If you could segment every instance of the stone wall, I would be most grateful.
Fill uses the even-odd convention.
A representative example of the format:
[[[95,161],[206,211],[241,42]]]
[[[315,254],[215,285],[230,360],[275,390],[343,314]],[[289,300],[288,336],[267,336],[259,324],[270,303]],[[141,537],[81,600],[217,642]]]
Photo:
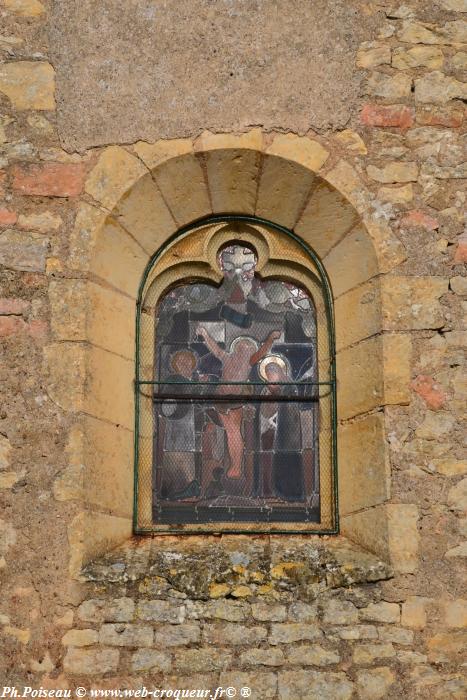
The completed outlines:
[[[356,205],[364,201],[370,225],[389,228],[401,249],[381,289],[385,299],[385,332],[412,340],[401,347],[411,372],[396,376],[404,400],[349,418],[351,424],[376,415],[384,416],[391,480],[388,526],[404,552],[410,530],[410,565],[393,574],[383,564],[346,562],[359,576],[337,576],[336,543],[310,541],[307,548],[279,538],[225,538],[212,539],[133,541],[73,578],[81,559],[83,529],[69,530],[79,515],[83,470],[75,412],[82,373],[79,350],[64,368],[65,336],[80,328],[81,306],[72,246],[77,209],[89,203],[105,214],[112,205],[100,196],[110,186],[97,165],[110,151],[99,147],[78,153],[62,150],[75,136],[57,131],[55,46],[50,46],[47,31],[49,3],[37,0],[3,0],[0,79],[0,320],[2,403],[0,410],[0,574],[2,578],[0,680],[11,684],[74,688],[77,684],[136,687],[143,682],[185,682],[188,686],[253,685],[257,697],[462,698],[466,693],[459,656],[466,643],[467,604],[463,596],[463,564],[466,554],[466,463],[462,453],[466,392],[464,374],[467,241],[463,222],[466,174],[461,139],[465,109],[466,9],[464,0],[357,4],[368,35],[353,56],[350,41],[348,61],[362,77],[362,93],[353,100],[345,128],[334,132],[305,130],[306,136],[330,150],[326,168],[334,173],[334,186]],[[372,550],[378,510],[360,509],[354,516],[354,538]],[[152,160],[174,143],[127,145],[116,152]],[[341,297],[342,315],[354,313],[368,300],[358,279],[354,290]],[[271,118],[262,134],[267,149],[288,125]],[[198,127],[183,125],[176,136],[196,139]],[[215,572],[191,584],[185,570]],[[225,571],[220,575],[213,562],[226,556]],[[162,554],[173,552],[175,564],[168,569]],[[106,528],[105,510],[91,528]],[[118,490],[132,483],[129,471],[124,481],[112,485]],[[60,300],[63,322],[50,312]],[[123,164],[116,159],[114,188]],[[310,89],[310,111],[319,97]],[[224,133],[239,125],[222,122]],[[112,455],[105,458],[111,476]],[[118,524],[112,520],[109,542]],[[131,140],[146,138],[142,130]],[[129,536],[126,524],[120,538]]]

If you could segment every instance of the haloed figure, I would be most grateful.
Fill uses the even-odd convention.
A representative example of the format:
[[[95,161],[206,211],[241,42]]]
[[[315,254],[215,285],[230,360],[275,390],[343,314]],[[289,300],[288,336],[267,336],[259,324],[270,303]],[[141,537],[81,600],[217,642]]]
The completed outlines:
[[[272,331],[259,350],[255,340],[245,336],[238,337],[232,342],[229,353],[222,349],[203,326],[199,325],[197,329],[211,353],[222,362],[222,370],[220,382],[247,382],[252,367],[268,353],[273,344],[281,335],[280,331]],[[219,403],[219,415],[226,433],[230,465],[226,475],[230,478],[239,479],[242,475],[242,467],[244,446],[242,433],[243,405],[238,406],[238,401],[230,404],[224,401]],[[235,393],[237,396],[249,394],[250,386],[238,386],[234,384],[222,384],[217,388],[217,393],[224,396]]]

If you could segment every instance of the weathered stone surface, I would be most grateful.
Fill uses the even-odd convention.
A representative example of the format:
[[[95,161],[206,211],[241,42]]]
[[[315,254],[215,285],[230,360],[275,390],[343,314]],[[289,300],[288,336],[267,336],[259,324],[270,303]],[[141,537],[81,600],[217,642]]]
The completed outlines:
[[[435,71],[415,80],[415,101],[421,103],[444,104],[453,99],[467,99],[467,84],[461,82],[438,71]]]
[[[434,459],[431,463],[435,468],[437,472],[449,477],[454,476],[459,476],[467,473],[467,460],[443,459]]]
[[[271,634],[269,640],[271,645],[294,643],[295,642],[305,640],[313,640],[322,636],[322,633],[318,625],[309,623],[310,624],[298,623],[276,623],[271,626]]]
[[[405,204],[411,202],[413,198],[413,185],[410,183],[400,187],[381,187],[378,191],[378,198],[384,202],[390,202],[393,204]]]
[[[292,648],[287,655],[288,664],[296,664],[300,666],[329,666],[340,662],[340,655],[335,651],[326,649],[318,645],[303,645]]]
[[[261,602],[252,604],[251,608],[253,619],[260,621],[265,621],[280,622],[285,620],[287,616],[286,606],[279,604],[270,604]]]
[[[442,308],[439,303],[439,298],[448,291],[448,280],[438,277],[410,277],[388,276],[383,279],[382,287],[383,329],[388,330],[410,330],[432,328],[441,328],[444,324],[444,316]]]
[[[144,672],[149,671],[166,673],[171,671],[171,659],[170,655],[151,649],[144,648],[136,651],[132,657],[131,667],[134,672]]]
[[[397,127],[402,129],[406,129],[412,126],[414,122],[415,114],[413,108],[401,104],[397,105],[388,105],[368,104],[363,107],[360,116],[361,121],[366,125],[380,127]]]
[[[418,176],[418,168],[416,162],[393,162],[385,165],[381,168],[371,165],[367,166],[367,172],[370,178],[382,183],[392,183],[416,181]]]
[[[17,215],[16,213],[5,208],[0,208],[0,227],[11,226],[15,224],[17,219]]]
[[[257,700],[268,700],[276,697],[277,683],[277,678],[275,674],[270,672],[259,672],[255,669],[254,673],[241,672],[234,670],[225,673],[221,673],[219,680],[219,684],[224,688],[230,687],[241,688],[249,688],[252,692],[251,697]]]
[[[138,179],[147,173],[146,167],[136,158],[124,149],[117,146],[111,146],[102,152],[97,163],[86,179],[85,192],[109,209],[115,205]]]
[[[428,231],[433,231],[439,228],[440,225],[438,220],[420,210],[412,210],[405,215],[401,220],[401,227],[406,228],[423,228]]]
[[[119,660],[119,651],[116,649],[94,649],[90,650],[71,647],[68,650],[63,663],[64,670],[69,673],[74,675],[99,676],[109,672],[116,672]]]
[[[208,616],[214,618],[224,620],[231,622],[238,622],[246,620],[249,612],[250,612],[250,608],[248,604],[240,601],[220,600],[210,602],[207,609]]]
[[[29,214],[20,214],[18,217],[18,226],[23,229],[37,231],[41,233],[46,233],[58,230],[61,226],[63,222],[61,217],[49,211],[44,211],[44,212]]]
[[[394,49],[392,57],[392,65],[399,70],[405,70],[422,66],[427,68],[438,69],[443,66],[444,58],[443,52],[438,47],[424,46],[415,46],[409,49],[401,47]]]
[[[322,604],[323,622],[326,624],[352,624],[358,622],[358,611],[354,605],[349,601],[336,599],[332,599]]]
[[[449,282],[451,288],[454,293],[460,296],[467,296],[467,277],[463,277],[459,275],[451,278]]]
[[[204,648],[199,649],[177,650],[174,656],[174,668],[178,671],[184,673],[194,673],[215,671],[224,670],[230,664],[232,657],[227,651],[218,649]]]
[[[357,13],[346,1],[336,0],[331,6],[323,0],[294,3],[292,12],[287,0],[280,0],[278,5],[242,3],[236,6],[234,15],[229,4],[219,6],[213,15],[211,3],[204,0],[190,0],[179,7],[168,5],[162,13],[148,0],[124,6],[114,0],[106,0],[97,5],[91,0],[84,0],[78,5],[72,0],[63,0],[52,7],[50,17],[50,42],[53,63],[57,70],[60,131],[65,147],[70,150],[111,143],[130,143],[198,134],[206,129],[216,132],[232,130],[239,132],[260,123],[268,130],[277,127],[303,134],[312,127],[319,130],[345,126],[358,99],[360,76],[355,69],[351,58],[375,23],[374,17]],[[277,17],[280,21],[281,40],[277,41]],[[208,40],[204,38],[207,26],[211,27]],[[341,86],[337,92],[334,88],[337,79]],[[76,27],[85,27],[85,31],[76,32]],[[320,86],[319,95],[315,89],[317,82]]]
[[[439,410],[444,406],[447,400],[447,396],[442,387],[431,377],[427,375],[418,375],[414,380],[411,385],[414,390],[424,401],[427,406],[430,410]]]
[[[24,234],[12,230],[8,230],[0,235],[0,263],[6,267],[15,270],[33,272],[45,272],[46,259],[49,248],[49,239],[38,234]]]
[[[354,641],[352,640],[369,639],[378,639],[378,632],[376,627],[372,625],[368,625],[358,624],[359,625],[336,628],[330,628],[328,637],[329,636],[337,635],[340,639]]]
[[[303,700],[335,700],[350,700],[353,694],[353,683],[348,679],[344,673],[321,673],[310,671],[295,670],[284,672],[279,674],[279,696],[280,700],[296,700],[300,698]]]
[[[374,67],[385,64],[389,64],[391,61],[391,50],[389,46],[383,44],[379,45],[377,43],[369,42],[365,42],[360,47],[357,53],[356,63],[357,67],[365,69]]]
[[[139,619],[147,621],[168,622],[168,623],[177,624],[184,622],[186,614],[185,607],[175,602],[155,599],[157,600],[143,600],[138,603],[136,614]]]
[[[448,22],[442,27],[413,20],[409,20],[402,23],[402,27],[397,35],[400,41],[411,43],[417,43],[431,45],[442,44],[461,43],[466,41],[466,23],[462,20],[457,20]]]
[[[397,627],[378,627],[378,638],[383,642],[388,642],[403,645],[409,645],[413,644],[414,638],[414,632],[410,629],[405,629]]]
[[[200,159],[193,155],[187,155],[171,159],[164,163],[153,172],[158,186],[174,218],[179,226],[211,213],[212,209],[206,182]]]
[[[354,646],[353,659],[354,663],[367,665],[371,664],[378,659],[390,658],[395,656],[395,651],[393,645],[389,642],[384,644],[362,644]]]
[[[255,213],[259,216],[275,221],[285,226],[293,228],[305,204],[315,178],[313,174],[298,163],[277,156],[269,153],[264,158],[259,186]]]
[[[79,647],[84,647],[96,644],[99,636],[96,630],[92,629],[72,629],[67,632],[62,639],[62,643],[64,646]]]
[[[0,67],[0,92],[7,96],[16,110],[55,110],[54,92],[55,86],[55,75],[53,67],[49,63],[37,61],[4,62]]]
[[[234,645],[255,645],[260,641],[267,637],[267,629],[264,627],[248,627],[232,623],[227,623],[223,622],[215,625],[205,625],[203,632],[203,636],[206,642],[215,646]]]
[[[457,52],[452,58],[452,64],[455,69],[464,71],[467,70],[467,52]]]
[[[79,607],[77,612],[78,618],[86,622],[92,622],[96,623],[107,622],[128,622],[133,619],[135,604],[131,598],[125,598],[107,599],[92,599],[84,601]]]
[[[451,414],[438,412],[428,412],[425,418],[415,431],[415,435],[419,438],[430,440],[437,440],[445,438],[451,432],[455,425],[455,419]]]
[[[152,645],[153,641],[153,631],[151,627],[147,626],[140,626],[135,624],[113,623],[109,623],[102,626],[99,633],[99,641],[101,645],[116,646],[139,647],[148,647]]]
[[[467,512],[467,478],[464,478],[451,488],[448,494],[447,501],[450,508],[455,511],[463,512]]]
[[[379,700],[388,697],[389,690],[396,680],[396,676],[393,670],[388,667],[380,667],[365,671],[357,671],[357,688],[359,696],[363,700]]]
[[[3,4],[7,10],[22,17],[37,17],[43,14],[45,11],[44,5],[38,0],[4,0]]]
[[[14,165],[13,172],[13,189],[17,194],[27,195],[57,197],[73,197],[81,194],[83,188],[85,172],[82,163],[73,163],[67,164],[57,163],[33,164]]]
[[[453,663],[460,662],[461,656],[465,651],[467,643],[467,629],[460,631],[452,631],[445,633],[439,633],[430,638],[427,643],[428,658],[431,663]]]
[[[199,642],[200,636],[200,630],[199,625],[187,623],[186,624],[174,625],[158,625],[155,629],[155,646],[166,647],[181,646]]]
[[[373,603],[365,608],[362,608],[359,612],[360,619],[366,621],[386,623],[392,623],[396,624],[400,622],[400,609],[398,604],[385,602],[384,601],[379,603]]]
[[[335,302],[336,324],[336,347],[338,351],[341,349],[380,332],[382,328],[381,317],[381,301],[380,288],[378,282],[371,281],[366,284],[351,290],[340,296]],[[353,322],[349,324],[347,320],[352,313]]]
[[[467,600],[463,599],[455,599],[457,600],[447,601],[444,605],[444,620],[446,625],[451,628],[467,628]]]
[[[366,155],[368,151],[364,141],[358,133],[350,129],[346,129],[337,134],[336,138],[343,146],[345,148],[352,153],[362,155]]]
[[[445,558],[449,559],[453,557],[467,557],[467,541],[464,541],[459,545],[455,547],[448,549],[445,554]]]
[[[280,666],[284,664],[285,660],[282,650],[278,648],[258,649],[252,649],[242,654],[240,660],[242,667],[255,666]]]
[[[310,604],[299,601],[297,601],[290,606],[289,609],[288,619],[291,621],[304,623],[307,622],[315,622],[318,617],[318,608],[317,603]]]
[[[410,75],[401,73],[391,76],[381,73],[373,73],[369,79],[367,89],[369,94],[390,100],[400,100],[398,99],[409,97],[411,93],[412,79]]]
[[[10,465],[11,454],[12,448],[11,444],[9,440],[6,436],[0,434],[0,470],[8,469]]]

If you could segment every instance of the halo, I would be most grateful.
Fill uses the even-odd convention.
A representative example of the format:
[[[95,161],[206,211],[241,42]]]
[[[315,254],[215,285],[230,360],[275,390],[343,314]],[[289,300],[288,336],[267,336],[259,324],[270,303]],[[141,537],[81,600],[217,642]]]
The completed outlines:
[[[265,371],[268,365],[273,363],[278,365],[288,374],[289,367],[287,362],[283,356],[275,354],[271,354],[262,359],[259,364],[258,370],[261,377],[264,381],[269,382]]]
[[[249,336],[239,336],[233,340],[230,346],[229,352],[232,352],[235,348],[238,343],[245,340],[249,341],[253,344],[255,345],[256,350],[258,350],[258,345],[257,341],[253,338]]]

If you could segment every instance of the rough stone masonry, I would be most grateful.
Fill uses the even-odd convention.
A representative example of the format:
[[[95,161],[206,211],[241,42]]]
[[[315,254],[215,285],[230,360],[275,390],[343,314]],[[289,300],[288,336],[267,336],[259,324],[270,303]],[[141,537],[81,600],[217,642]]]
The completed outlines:
[[[80,3],[45,0],[2,0],[0,6],[0,341],[2,347],[0,425],[0,635],[0,685],[71,688],[81,685],[107,688],[252,686],[254,698],[290,699],[464,698],[467,603],[465,596],[467,482],[465,458],[467,241],[465,230],[465,122],[467,35],[466,0],[434,0],[323,2],[161,1]],[[51,317],[58,282],[75,278],[68,251],[79,203],[93,201],[84,184],[107,145],[120,144],[130,154],[136,142],[180,138],[196,140],[203,131],[237,133],[260,127],[266,140],[288,131],[337,144],[331,157],[349,162],[348,177],[362,182],[370,193],[374,221],[388,224],[406,251],[394,272],[402,281],[389,293],[389,324],[412,339],[410,402],[384,408],[390,454],[391,503],[408,505],[418,532],[416,559],[409,572],[392,571],[386,562],[342,538],[218,537],[133,539],[89,565],[77,578],[68,573],[81,543],[70,539],[68,527],[76,514],[82,464],[70,458],[74,431],[73,395],[67,390],[69,406],[55,400],[61,383],[68,380],[44,360],[61,334]],[[78,325],[81,312],[78,296],[67,299],[69,318]],[[73,379],[82,371],[76,361]]]

